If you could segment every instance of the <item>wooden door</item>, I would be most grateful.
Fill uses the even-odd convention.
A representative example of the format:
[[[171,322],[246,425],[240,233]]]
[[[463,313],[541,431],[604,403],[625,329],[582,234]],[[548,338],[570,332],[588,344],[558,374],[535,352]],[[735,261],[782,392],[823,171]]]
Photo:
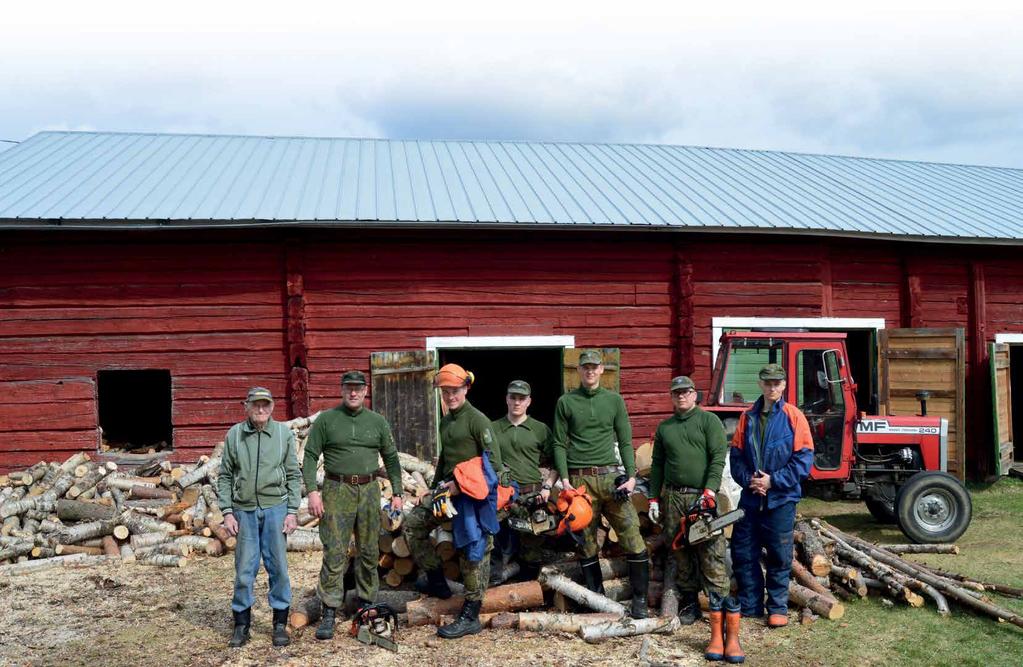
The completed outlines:
[[[602,387],[615,391],[620,393],[620,348],[598,348],[601,353],[605,370],[600,381]],[[577,371],[579,357],[582,350],[591,348],[565,348],[563,354],[563,391],[567,393],[579,387],[580,383]]]
[[[430,350],[375,352],[371,354],[370,362],[373,409],[386,417],[390,423],[398,450],[414,455],[429,462],[437,455],[437,403],[436,392],[432,384],[437,365],[437,352]]]
[[[995,475],[1007,475],[1013,463],[1013,433],[1010,373],[1010,347],[1006,344],[991,343],[989,347],[992,393],[992,408],[994,444]]]
[[[962,328],[946,329],[888,329],[879,331],[881,404],[889,415],[918,415],[920,406],[916,393],[923,390],[930,391],[927,407],[928,415],[946,417],[949,425],[947,457],[947,471],[960,480],[964,479],[966,446],[964,393],[965,389],[965,336]]]

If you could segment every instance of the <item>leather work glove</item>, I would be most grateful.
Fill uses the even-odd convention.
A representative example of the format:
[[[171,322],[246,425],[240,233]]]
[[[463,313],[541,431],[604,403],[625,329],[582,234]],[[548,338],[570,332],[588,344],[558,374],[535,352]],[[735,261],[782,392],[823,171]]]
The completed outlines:
[[[649,502],[648,512],[648,516],[651,521],[655,523],[660,523],[661,515],[659,507],[659,501],[656,499],[651,499]]]

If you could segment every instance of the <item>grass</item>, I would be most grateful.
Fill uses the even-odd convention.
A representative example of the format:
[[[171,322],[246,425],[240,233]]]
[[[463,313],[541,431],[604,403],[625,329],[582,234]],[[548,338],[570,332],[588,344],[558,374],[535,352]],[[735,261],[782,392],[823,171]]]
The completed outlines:
[[[768,633],[747,651],[753,664],[830,665],[1023,665],[1023,629],[979,615],[952,604],[951,617],[939,617],[931,604],[915,610],[905,606],[884,607],[878,598],[846,603],[846,614],[840,621],[819,620],[811,626],[794,626]],[[972,485],[973,519],[969,530],[957,541],[961,554],[905,556],[940,568],[997,583],[1023,588],[1023,481],[1003,479],[992,485]],[[877,525],[862,504],[829,502],[808,499],[799,504],[802,515],[823,517],[837,527],[871,541],[899,543],[908,541],[896,527]],[[1023,615],[1023,601],[991,594],[992,602]]]

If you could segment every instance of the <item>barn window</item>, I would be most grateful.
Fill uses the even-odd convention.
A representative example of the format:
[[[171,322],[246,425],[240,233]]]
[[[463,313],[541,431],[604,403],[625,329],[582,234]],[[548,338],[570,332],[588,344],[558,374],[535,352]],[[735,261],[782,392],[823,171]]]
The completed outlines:
[[[143,370],[102,370],[97,373],[98,415],[102,434],[101,448],[106,449],[135,450],[167,450],[172,448],[171,374],[169,370],[159,369]]]

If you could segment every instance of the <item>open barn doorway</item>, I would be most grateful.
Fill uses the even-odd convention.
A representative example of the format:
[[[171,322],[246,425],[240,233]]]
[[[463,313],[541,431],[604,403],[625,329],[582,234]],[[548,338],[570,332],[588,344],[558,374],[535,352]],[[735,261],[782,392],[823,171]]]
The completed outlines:
[[[857,386],[856,395],[858,410],[877,415],[879,403],[879,390],[877,331],[885,328],[885,320],[878,318],[773,318],[748,317],[713,317],[713,359],[716,359],[720,336],[723,330],[740,331],[786,331],[791,332],[806,331],[847,333],[846,344],[851,374]]]
[[[553,421],[555,405],[562,392],[562,366],[564,348],[573,346],[575,340],[570,335],[544,337],[470,337],[454,339],[428,339],[428,348],[436,349],[440,366],[449,363],[455,363],[474,373],[476,380],[468,396],[470,402],[492,420],[501,418],[508,412],[505,400],[507,384],[513,380],[526,380],[532,387],[532,401],[529,411],[530,415],[550,426]]]

